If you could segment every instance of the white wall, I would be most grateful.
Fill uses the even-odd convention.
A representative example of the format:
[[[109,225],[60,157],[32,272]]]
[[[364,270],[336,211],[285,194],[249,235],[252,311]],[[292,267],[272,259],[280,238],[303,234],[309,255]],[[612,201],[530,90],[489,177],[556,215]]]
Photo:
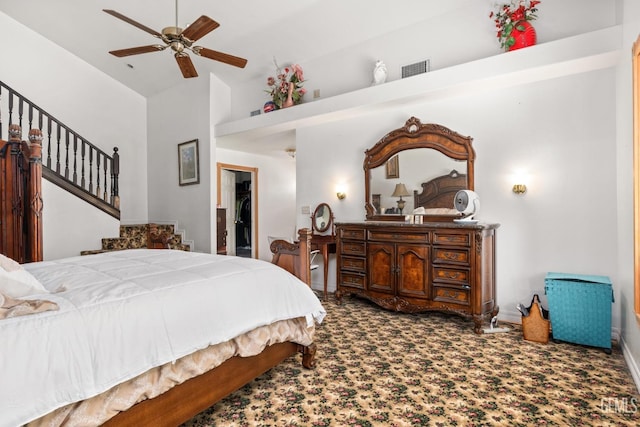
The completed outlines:
[[[497,269],[498,297],[502,318],[519,319],[515,306],[518,302],[528,302],[535,291],[544,298],[544,274],[549,271],[560,271],[610,275],[615,282],[617,274],[615,189],[616,181],[615,146],[615,112],[614,71],[610,69],[576,76],[463,97],[438,101],[409,108],[401,107],[381,114],[297,130],[298,163],[298,207],[326,201],[332,206],[337,221],[364,220],[364,174],[362,170],[363,153],[388,132],[403,125],[409,117],[416,116],[425,123],[439,123],[465,135],[472,135],[477,155],[475,187],[480,196],[482,208],[479,217],[482,221],[501,223],[497,240]],[[524,168],[531,176],[528,194],[518,197],[511,192],[513,171]],[[347,198],[339,202],[335,196],[334,185],[339,182],[347,184]],[[335,289],[335,274],[330,274],[330,290]],[[616,325],[620,324],[618,307],[613,318]]]
[[[429,58],[432,70],[437,70],[498,54],[502,52],[495,36],[494,22],[488,17],[493,8],[494,0],[469,0],[462,8],[431,20],[426,20],[381,37],[375,38],[355,46],[346,46],[341,50],[315,59],[312,52],[305,58],[276,58],[282,67],[296,61],[303,67],[306,80],[305,87],[308,91],[303,102],[313,102],[313,91],[318,89],[322,98],[353,91],[367,87],[371,84],[373,67],[377,58],[385,61],[389,74],[387,82],[401,78],[401,67]],[[533,22],[537,32],[539,44],[616,25],[616,9],[613,5],[621,1],[581,0],[563,0],[559,1],[545,1],[539,5],[538,19]],[[252,110],[260,109],[269,98],[265,91],[267,74],[232,89],[232,119],[248,118]]]
[[[146,102],[144,98],[0,12],[0,25],[7,36],[3,52],[4,59],[0,63],[0,79],[50,113],[107,153],[112,153],[113,146],[118,146],[121,158],[120,171],[121,219],[147,219]],[[81,211],[58,207],[62,204],[75,204],[48,187],[43,187],[44,211],[44,222],[48,226],[44,236],[45,258],[51,259],[72,254],[78,255],[81,250],[100,248],[92,245],[102,237],[118,237],[118,228],[107,214],[89,214],[91,219],[87,219]],[[50,240],[60,236],[68,236],[54,242]],[[94,226],[79,226],[80,222]],[[71,238],[81,235],[81,239]]]
[[[101,249],[101,237],[118,237],[120,222],[115,218],[92,206],[69,192],[43,179],[42,191],[45,196],[43,212],[43,254],[45,260],[50,260],[80,255],[80,251]]]
[[[149,135],[148,149],[149,175],[149,217],[151,222],[178,221],[178,228],[186,231],[185,239],[194,241],[193,251],[210,252],[212,240],[215,236],[212,214],[215,200],[215,171],[211,170],[212,158],[211,141],[210,102],[212,85],[210,79],[204,77],[195,79],[185,79],[182,84],[148,99]],[[178,176],[178,144],[198,138],[200,183],[180,187]],[[225,90],[221,85],[220,90]]]
[[[617,100],[616,108],[617,132],[617,148],[616,152],[617,170],[617,209],[618,229],[617,233],[618,255],[618,281],[615,285],[619,291],[617,302],[621,307],[621,340],[629,367],[637,385],[640,384],[640,328],[634,312],[634,239],[633,222],[633,120],[631,66],[631,47],[640,34],[640,3],[634,0],[625,0],[623,7],[623,53],[617,72],[617,84],[616,88]]]

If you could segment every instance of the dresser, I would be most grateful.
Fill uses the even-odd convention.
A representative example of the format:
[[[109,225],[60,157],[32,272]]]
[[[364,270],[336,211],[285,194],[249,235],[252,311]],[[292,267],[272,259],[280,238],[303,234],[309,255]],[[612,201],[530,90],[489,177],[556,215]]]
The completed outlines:
[[[365,298],[386,309],[412,313],[430,311],[452,312],[474,320],[474,332],[482,333],[482,325],[498,313],[499,308],[496,301],[495,266],[495,243],[497,224],[469,224],[450,222],[437,222],[420,224],[386,221],[336,223],[337,247],[337,285],[336,298],[340,301],[345,295],[355,295]]]

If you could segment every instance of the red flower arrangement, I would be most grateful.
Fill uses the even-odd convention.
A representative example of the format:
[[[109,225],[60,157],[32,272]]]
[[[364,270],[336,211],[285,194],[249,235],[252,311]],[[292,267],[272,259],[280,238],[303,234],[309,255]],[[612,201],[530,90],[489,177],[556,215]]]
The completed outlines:
[[[276,78],[271,76],[267,78],[267,85],[269,89],[265,90],[271,97],[278,109],[283,107],[284,101],[288,98],[289,86],[293,84],[292,96],[293,104],[295,105],[300,103],[303,95],[307,92],[303,87],[304,77],[302,68],[299,64],[294,64],[288,67],[280,68],[274,59],[276,67]]]
[[[523,22],[537,19],[537,5],[542,1],[534,0],[512,0],[510,4],[506,4],[499,6],[496,12],[491,12],[489,17],[495,21],[497,32],[497,37],[500,42],[503,49],[508,50],[514,45],[515,41],[514,33],[526,31]]]

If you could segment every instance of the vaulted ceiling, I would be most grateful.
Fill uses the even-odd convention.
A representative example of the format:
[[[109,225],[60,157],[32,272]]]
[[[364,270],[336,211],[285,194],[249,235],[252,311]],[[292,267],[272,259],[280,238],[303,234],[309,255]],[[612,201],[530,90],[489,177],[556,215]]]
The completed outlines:
[[[162,43],[150,34],[104,12],[103,9],[111,9],[157,32],[168,26],[186,27],[203,14],[220,23],[219,27],[201,38],[196,45],[248,59],[247,66],[243,69],[191,54],[194,66],[200,76],[212,72],[232,87],[245,81],[263,77],[272,73],[274,57],[281,63],[302,63],[306,61],[463,7],[473,0],[280,0],[276,1],[254,0],[228,0],[224,1],[188,0],[168,0],[0,0],[0,11],[4,13],[144,96],[150,96],[180,83],[183,78],[170,49],[120,58],[110,55],[108,51]]]

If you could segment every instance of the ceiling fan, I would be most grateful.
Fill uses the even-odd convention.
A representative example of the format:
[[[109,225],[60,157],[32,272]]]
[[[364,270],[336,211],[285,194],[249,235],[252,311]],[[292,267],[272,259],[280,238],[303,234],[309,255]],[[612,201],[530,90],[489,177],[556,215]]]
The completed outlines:
[[[156,44],[111,51],[109,53],[117,57],[122,57],[165,50],[168,46],[174,51],[174,55],[184,78],[190,78],[199,76],[190,57],[185,50],[189,50],[197,55],[241,68],[245,67],[248,60],[200,46],[196,46],[192,44],[221,25],[205,15],[200,16],[197,20],[184,29],[180,28],[177,23],[178,19],[178,6],[176,1],[176,25],[164,28],[160,33],[123,15],[116,11],[104,8],[103,11],[148,33],[162,40],[164,44]]]

